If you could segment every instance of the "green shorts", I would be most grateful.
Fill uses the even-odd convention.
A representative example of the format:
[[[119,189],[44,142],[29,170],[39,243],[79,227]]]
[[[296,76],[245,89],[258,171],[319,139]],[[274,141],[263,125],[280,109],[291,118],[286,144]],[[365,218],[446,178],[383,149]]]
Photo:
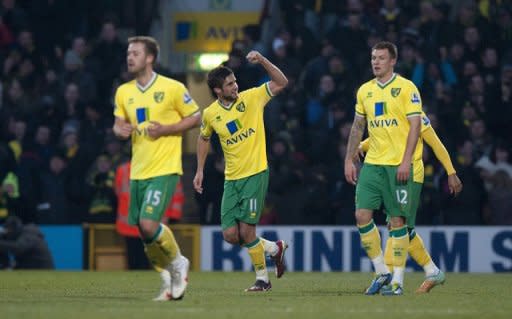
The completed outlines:
[[[267,168],[266,170],[251,176],[236,180],[226,180],[224,183],[224,191],[221,206],[221,224],[223,230],[235,226],[238,221],[254,225],[258,223],[264,206],[265,197],[268,189],[269,171]]]
[[[159,222],[162,219],[174,192],[180,176],[176,174],[171,174],[140,180],[130,180],[130,202],[128,220],[129,225],[138,225],[141,219],[148,219]]]
[[[422,184],[413,182],[413,168],[411,165],[411,173],[408,182],[403,184],[397,183],[396,176],[398,166],[393,166],[364,164],[359,176],[356,188],[356,209],[363,209],[378,210],[384,203],[384,208],[388,217],[396,217],[400,216],[405,217],[408,223],[412,213],[413,215],[411,222],[415,221],[416,210],[418,209]]]

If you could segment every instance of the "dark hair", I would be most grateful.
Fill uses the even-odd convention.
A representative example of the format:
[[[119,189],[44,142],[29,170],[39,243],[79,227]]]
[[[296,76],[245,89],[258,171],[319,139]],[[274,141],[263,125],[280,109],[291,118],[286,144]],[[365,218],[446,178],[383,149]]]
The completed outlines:
[[[494,163],[496,163],[496,150],[499,149],[503,150],[509,153],[508,163],[510,164],[512,163],[512,159],[510,145],[503,140],[502,139],[498,139],[494,144],[489,155],[490,160]]]
[[[383,41],[379,42],[372,47],[372,51],[375,50],[381,50],[385,49],[389,51],[390,56],[392,59],[396,59],[398,56],[398,50],[395,44],[392,43],[387,41]]]
[[[154,57],[154,61],[155,63],[157,59],[159,54],[159,50],[160,50],[158,42],[152,37],[146,36],[136,36],[128,38],[128,42],[129,44],[134,43],[142,43],[144,44],[146,53],[153,56]]]
[[[208,73],[207,81],[208,85],[214,96],[216,96],[216,94],[214,90],[214,88],[222,88],[223,85],[225,80],[229,75],[233,74],[233,72],[229,67],[223,66],[222,65],[215,68]]]

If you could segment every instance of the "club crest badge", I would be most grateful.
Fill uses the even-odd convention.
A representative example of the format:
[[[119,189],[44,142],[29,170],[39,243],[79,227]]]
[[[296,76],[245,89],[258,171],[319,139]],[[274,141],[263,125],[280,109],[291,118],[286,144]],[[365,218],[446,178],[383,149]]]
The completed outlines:
[[[156,92],[154,92],[153,98],[154,96],[154,101],[157,103],[161,103],[163,101],[164,97],[164,92],[160,91]]]
[[[240,112],[244,112],[245,110],[245,104],[242,102],[240,103],[236,106],[236,109]]]

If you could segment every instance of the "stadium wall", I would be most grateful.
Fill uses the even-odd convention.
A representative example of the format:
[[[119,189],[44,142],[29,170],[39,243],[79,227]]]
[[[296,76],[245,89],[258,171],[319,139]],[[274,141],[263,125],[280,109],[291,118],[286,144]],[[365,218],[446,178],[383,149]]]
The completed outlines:
[[[41,230],[45,237],[53,257],[56,269],[61,270],[82,270],[83,266],[83,231],[82,226],[77,225],[55,226],[50,226],[46,225],[41,227]]]
[[[512,272],[512,227],[417,227],[416,229],[421,235],[435,262],[444,270],[452,272]],[[330,227],[296,226],[276,227],[271,226],[258,228],[260,235],[270,240],[283,239],[291,244],[286,254],[288,271],[371,271],[371,264],[360,244],[359,235],[355,227],[346,226],[340,227]],[[245,251],[239,247],[232,246],[224,241],[220,227],[207,226],[201,228],[201,271],[251,271],[250,259]],[[409,259],[408,264],[408,270],[413,271],[423,270]],[[387,236],[386,228],[380,228],[383,242]]]

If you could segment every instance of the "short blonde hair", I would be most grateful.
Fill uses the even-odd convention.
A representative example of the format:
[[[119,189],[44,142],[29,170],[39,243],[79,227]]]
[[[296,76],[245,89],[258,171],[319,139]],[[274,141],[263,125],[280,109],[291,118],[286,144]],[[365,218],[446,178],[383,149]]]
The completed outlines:
[[[136,36],[128,38],[128,42],[129,44],[134,43],[142,43],[144,44],[146,53],[153,56],[154,58],[154,62],[158,59],[159,51],[160,50],[158,42],[152,37],[146,36]]]

